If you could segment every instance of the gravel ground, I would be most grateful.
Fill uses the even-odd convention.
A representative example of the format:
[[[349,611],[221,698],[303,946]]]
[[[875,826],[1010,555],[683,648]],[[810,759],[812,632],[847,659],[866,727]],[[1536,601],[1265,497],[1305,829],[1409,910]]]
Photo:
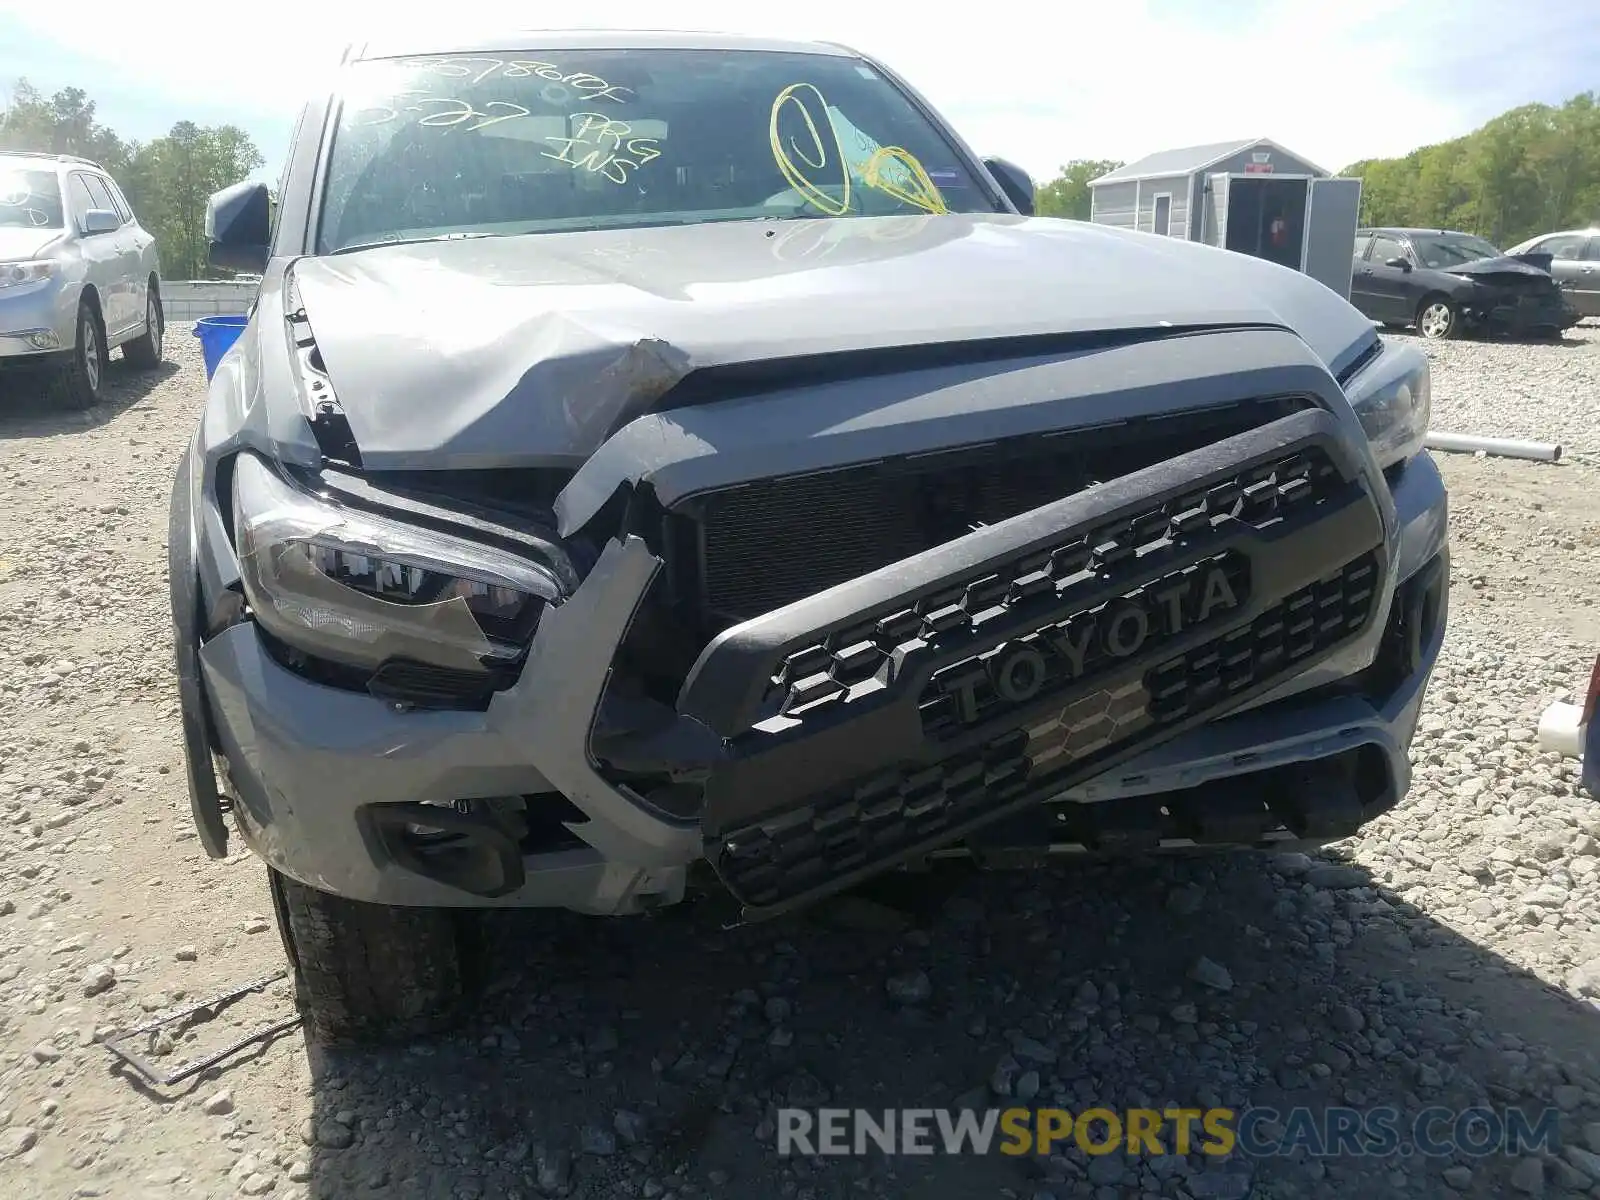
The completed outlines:
[[[1600,456],[1600,424],[1595,421],[1594,406],[1600,403],[1595,381],[1600,378],[1600,322],[1591,319],[1573,330],[1558,344],[1529,345],[1506,341],[1486,342],[1431,342],[1407,337],[1425,350],[1435,369],[1434,429],[1456,433],[1560,443],[1566,451]]]
[[[309,1051],[297,1031],[176,1088],[148,1088],[111,1064],[106,1036],[280,968],[262,870],[250,857],[208,862],[192,834],[182,784],[163,577],[166,500],[172,468],[199,406],[203,374],[191,339],[174,337],[167,369],[147,377],[113,366],[111,402],[88,418],[54,416],[28,395],[0,392],[0,1085],[0,1197],[31,1197],[537,1197],[1005,1197],[1600,1196],[1600,805],[1577,788],[1574,765],[1538,751],[1532,733],[1542,706],[1579,688],[1600,642],[1600,469],[1450,457],[1455,559],[1450,633],[1417,745],[1415,788],[1405,805],[1323,858],[1246,856],[1090,867],[1021,876],[908,876],[784,924],[729,931],[709,904],[616,924],[546,913],[499,916],[489,930],[501,963],[478,1020],[460,1036],[375,1055]],[[1207,1163],[1193,1157],[778,1158],[770,1124],[780,1104],[924,1107],[1014,1102],[1066,1105],[1392,1105],[1411,1115],[1430,1105],[1559,1108],[1563,1150],[1544,1157],[1290,1157]],[[1431,345],[1439,428],[1585,443],[1600,390],[1600,329],[1589,325],[1555,346]],[[288,1008],[281,984],[249,1011],[146,1046],[168,1064]]]

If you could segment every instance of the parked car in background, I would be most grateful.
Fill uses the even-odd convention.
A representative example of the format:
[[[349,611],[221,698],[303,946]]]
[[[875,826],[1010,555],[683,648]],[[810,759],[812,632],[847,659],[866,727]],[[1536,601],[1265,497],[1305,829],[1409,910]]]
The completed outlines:
[[[156,239],[142,227],[116,182],[97,163],[69,155],[0,152],[0,368],[30,367],[48,372],[56,402],[69,409],[87,409],[99,401],[110,350],[120,345],[129,364],[149,368],[161,362],[163,325]]]
[[[1464,333],[1513,334],[1558,337],[1582,318],[1566,301],[1549,270],[1549,259],[1527,254],[1510,256],[1480,237],[1457,231],[1385,227],[1359,229],[1355,241],[1351,302],[1370,319],[1395,327],[1414,326],[1425,339],[1448,339]]]
[[[1569,302],[1582,317],[1600,317],[1600,228],[1554,232],[1529,239],[1508,251],[1512,255],[1531,253],[1548,255],[1551,260],[1550,271]]]

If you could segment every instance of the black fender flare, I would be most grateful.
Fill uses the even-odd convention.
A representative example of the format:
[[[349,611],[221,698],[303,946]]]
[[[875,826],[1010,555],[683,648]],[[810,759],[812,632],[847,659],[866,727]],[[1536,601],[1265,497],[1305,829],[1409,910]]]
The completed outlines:
[[[227,855],[228,830],[224,815],[225,803],[219,789],[213,757],[214,738],[200,665],[200,585],[196,554],[199,518],[194,506],[196,457],[191,449],[186,451],[177,469],[169,511],[168,560],[175,671],[178,679],[181,730],[191,811],[201,845],[209,857],[217,860]]]

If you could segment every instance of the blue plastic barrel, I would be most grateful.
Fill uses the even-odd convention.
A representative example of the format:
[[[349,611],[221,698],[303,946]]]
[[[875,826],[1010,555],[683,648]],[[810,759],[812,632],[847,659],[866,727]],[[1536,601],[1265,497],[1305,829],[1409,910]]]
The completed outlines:
[[[203,318],[194,326],[193,333],[200,341],[208,380],[213,376],[216,368],[222,357],[238,338],[249,320],[246,315],[216,315]]]

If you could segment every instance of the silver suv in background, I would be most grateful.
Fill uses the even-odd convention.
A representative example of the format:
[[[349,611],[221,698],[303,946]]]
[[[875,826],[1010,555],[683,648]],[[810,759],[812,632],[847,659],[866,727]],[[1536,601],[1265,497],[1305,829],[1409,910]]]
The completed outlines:
[[[146,369],[161,362],[163,323],[156,238],[141,226],[116,182],[95,162],[66,155],[0,152],[0,370],[26,365],[48,370],[55,399],[66,408],[87,409],[99,401],[111,349],[120,345],[129,364]]]

